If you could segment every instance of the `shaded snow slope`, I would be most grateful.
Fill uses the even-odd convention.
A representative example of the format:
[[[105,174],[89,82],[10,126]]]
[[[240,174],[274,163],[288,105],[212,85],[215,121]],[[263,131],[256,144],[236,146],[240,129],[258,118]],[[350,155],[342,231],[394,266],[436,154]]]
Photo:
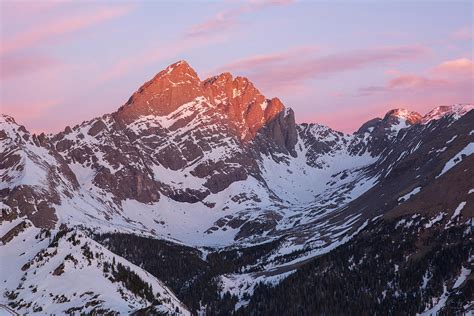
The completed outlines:
[[[89,238],[80,229],[54,231],[52,235],[47,231],[36,228],[26,219],[18,218],[11,221],[3,221],[0,227],[2,238],[16,227],[21,227],[13,238],[0,245],[1,267],[1,284],[2,292],[1,303],[15,309],[19,313],[29,312],[37,315],[49,314],[105,312],[109,311],[127,315],[136,310],[154,305],[163,312],[178,312],[183,315],[190,314],[169,289],[154,277],[140,268],[115,255]],[[142,284],[147,284],[149,294],[144,290]],[[123,276],[125,270],[132,274]],[[135,278],[133,283],[126,278]],[[117,265],[122,265],[122,271]],[[142,289],[137,291],[137,285]]]

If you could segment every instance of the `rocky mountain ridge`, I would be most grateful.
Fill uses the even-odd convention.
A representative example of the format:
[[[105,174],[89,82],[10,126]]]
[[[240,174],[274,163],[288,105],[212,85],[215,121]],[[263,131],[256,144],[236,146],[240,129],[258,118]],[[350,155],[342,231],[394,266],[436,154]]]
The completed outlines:
[[[149,204],[165,199],[167,203],[192,203],[209,210],[214,215],[220,213],[212,209],[234,209],[232,213],[216,219],[200,232],[208,235],[222,228],[241,228],[234,238],[252,236],[244,222],[265,222],[265,230],[273,230],[284,218],[278,208],[302,208],[332,199],[336,187],[340,199],[349,202],[365,192],[356,188],[356,184],[367,183],[366,189],[370,188],[389,167],[380,163],[379,174],[374,173],[373,163],[389,160],[389,156],[382,159],[388,143],[394,142],[400,133],[409,133],[437,119],[447,118],[457,119],[473,106],[463,105],[436,108],[425,117],[416,113],[401,109],[389,111],[384,118],[368,121],[353,135],[344,134],[317,124],[295,124],[293,111],[285,108],[278,99],[267,100],[246,78],[233,78],[227,73],[202,81],[186,62],[181,61],[168,67],[142,86],[117,112],[86,122],[55,135],[32,135],[14,122],[12,118],[3,117],[3,130],[5,165],[2,181],[4,185],[4,203],[12,210],[21,206],[21,215],[28,215],[35,224],[44,227],[51,227],[59,223],[55,205],[65,205],[64,200],[69,202],[68,208],[85,210],[88,217],[107,222],[115,217],[122,217],[129,224],[135,221],[116,210],[134,202]],[[224,201],[219,195],[227,190],[238,192]],[[150,229],[142,223],[139,230],[153,234],[160,226]],[[311,189],[314,176],[327,182]],[[248,210],[255,207],[268,210],[257,216]],[[339,172],[343,175],[338,182],[331,181]],[[35,188],[41,183],[46,186],[37,192]],[[38,175],[37,179],[28,179],[33,175]],[[269,103],[264,107],[260,106],[263,102]]]
[[[258,281],[273,282],[289,271],[348,242],[380,216],[407,215],[417,206],[427,219],[438,216],[430,207],[434,196],[443,197],[435,207],[451,216],[463,200],[469,204],[462,211],[465,218],[471,211],[469,181],[453,178],[454,171],[460,178],[459,167],[472,172],[474,106],[470,105],[440,106],[424,116],[404,109],[390,110],[384,117],[368,121],[352,136],[318,124],[296,124],[294,113],[276,98],[266,99],[247,78],[234,77],[226,73],[201,81],[195,71],[185,62],[181,61],[166,68],[136,91],[126,104],[113,113],[87,121],[54,135],[33,135],[5,114],[0,118],[0,180],[0,207],[5,216],[15,216],[31,222],[35,228],[56,231],[64,226],[97,233],[125,233],[186,245],[206,255],[209,251],[230,251],[271,244],[270,250],[236,271],[220,277],[224,288],[243,300],[244,293],[251,293]],[[452,187],[448,194],[435,188],[440,182]]]
[[[160,116],[167,116],[182,106],[194,102],[197,98],[202,98],[218,111],[225,114],[242,140],[250,140],[254,138],[257,132],[275,118],[285,107],[278,98],[266,99],[247,78],[241,77],[233,78],[230,73],[224,73],[201,81],[195,71],[184,61],[180,61],[169,66],[139,88],[131,97],[126,104],[119,109],[115,115],[116,119],[126,124],[132,122],[141,116],[153,115]],[[292,120],[290,128],[294,127],[294,120]]]

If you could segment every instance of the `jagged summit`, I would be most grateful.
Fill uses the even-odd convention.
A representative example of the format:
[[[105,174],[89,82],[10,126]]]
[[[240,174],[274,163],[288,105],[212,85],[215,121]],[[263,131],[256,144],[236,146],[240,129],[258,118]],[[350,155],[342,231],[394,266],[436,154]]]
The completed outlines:
[[[238,76],[234,78],[230,73],[226,72],[201,81],[194,69],[185,61],[178,61],[161,71],[152,79],[141,86],[130,98],[127,103],[117,111],[116,116],[119,120],[127,124],[136,120],[140,117],[151,115],[162,117],[169,115],[184,105],[199,100],[199,103],[212,108],[226,116],[238,131],[242,139],[247,140],[253,139],[259,130],[272,121],[276,120],[281,112],[283,116],[285,107],[278,98],[268,99],[257,89],[251,81],[244,77]],[[290,125],[294,125],[294,118],[290,120]]]
[[[247,78],[238,76],[234,78],[230,73],[225,72],[217,76],[212,77],[204,81],[203,84],[206,95],[212,104],[220,108],[235,122],[245,138],[253,138],[257,132],[267,123],[275,119],[278,114],[286,108],[278,98],[268,99],[263,95],[260,92]]]
[[[127,122],[133,121],[138,117],[142,115],[149,115],[151,114],[159,116],[167,115],[174,111],[180,106],[186,103],[190,102],[203,94],[201,82],[196,72],[184,61],[180,61],[169,66],[165,69],[161,71],[152,79],[144,84],[133,94],[125,105],[119,109],[118,113],[120,118]]]
[[[159,79],[163,80],[164,79],[171,81],[176,85],[182,84],[183,82],[187,82],[187,80],[195,80],[200,81],[199,75],[195,71],[186,61],[182,60],[170,65],[166,68],[158,73],[151,81]]]
[[[189,63],[184,60],[180,60],[170,65],[162,71],[167,73],[169,73],[167,74],[174,72],[187,73],[191,73],[195,74],[196,73],[194,69],[189,65]]]

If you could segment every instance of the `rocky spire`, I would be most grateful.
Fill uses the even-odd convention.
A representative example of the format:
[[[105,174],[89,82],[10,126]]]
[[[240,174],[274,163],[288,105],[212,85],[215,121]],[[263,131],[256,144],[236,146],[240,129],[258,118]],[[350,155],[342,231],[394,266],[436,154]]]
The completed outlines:
[[[239,128],[244,139],[253,139],[258,131],[270,121],[276,118],[279,113],[283,111],[285,107],[278,98],[268,99],[260,93],[260,92],[246,77],[239,77],[233,78],[231,74],[226,72],[214,77],[208,79],[203,82],[204,89],[207,96],[217,107],[222,109],[228,116]]]

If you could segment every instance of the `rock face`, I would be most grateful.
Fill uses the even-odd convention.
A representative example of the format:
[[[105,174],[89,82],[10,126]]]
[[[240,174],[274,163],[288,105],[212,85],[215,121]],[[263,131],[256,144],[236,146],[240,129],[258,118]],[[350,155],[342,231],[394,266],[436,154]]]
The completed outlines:
[[[231,121],[235,122],[243,140],[252,140],[257,133],[266,123],[275,119],[278,114],[284,110],[284,106],[278,98],[266,99],[254,86],[247,78],[239,77],[233,79],[231,74],[224,73],[204,81],[204,86],[207,96],[211,102],[227,114]]]
[[[218,112],[226,115],[229,124],[233,125],[242,140],[247,141],[251,140],[256,136],[257,132],[269,122],[275,119],[286,108],[278,98],[268,99],[262,95],[248,79],[243,77],[233,78],[230,73],[223,73],[217,76],[201,81],[195,71],[184,61],[179,61],[160,72],[151,80],[146,83],[130,97],[129,101],[117,111],[114,118],[127,124],[142,116],[152,115],[159,116],[166,116],[176,111],[181,107],[192,102],[198,98],[204,99]],[[285,133],[296,134],[296,127],[286,124],[285,127],[289,128],[293,127],[293,131],[285,131]]]
[[[294,156],[297,154],[294,148],[298,141],[298,137],[296,129],[295,118],[294,113],[292,109],[288,109],[287,113],[280,112],[273,119],[269,121],[266,127],[266,131],[269,131],[268,137],[274,140],[277,145],[282,149],[284,149]]]
[[[203,92],[200,79],[194,70],[183,60],[171,65],[164,70],[158,73],[154,78],[143,85],[133,94],[125,105],[119,109],[117,116],[126,122],[130,122],[138,117],[142,115],[155,115],[162,116],[170,114],[184,104],[192,101],[197,97],[203,95]]]

